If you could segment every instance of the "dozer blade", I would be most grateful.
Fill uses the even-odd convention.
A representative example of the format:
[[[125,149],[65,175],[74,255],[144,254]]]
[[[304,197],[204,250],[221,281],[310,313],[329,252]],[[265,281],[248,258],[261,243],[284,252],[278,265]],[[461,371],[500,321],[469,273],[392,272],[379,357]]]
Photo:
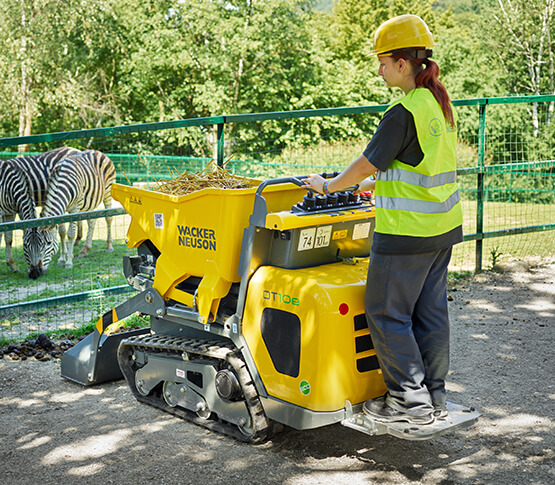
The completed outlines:
[[[120,342],[124,339],[132,336],[144,334],[150,332],[150,328],[146,328],[128,332],[124,332],[111,335],[99,335],[97,330],[90,334],[80,342],[64,353],[61,362],[61,373],[62,377],[86,386],[124,378],[117,360],[117,350]]]
[[[362,412],[357,412],[352,409],[354,408],[347,400],[345,409],[346,411],[346,418],[340,422],[343,425],[372,436],[387,434],[400,438],[408,440],[424,440],[434,438],[456,430],[468,427],[474,424],[481,414],[472,408],[468,408],[448,401],[447,403],[448,417],[441,419],[436,419],[432,424],[426,425],[416,425],[403,422],[387,423],[382,423],[374,420]],[[359,404],[358,408],[362,408]]]
[[[131,336],[145,334],[150,332],[150,327],[127,332],[118,333],[111,335],[105,335],[104,330],[110,325],[128,316],[137,311],[149,315],[163,315],[165,311],[164,301],[155,289],[149,289],[140,293],[113,309],[107,312],[98,320],[95,330],[79,343],[64,353],[61,360],[61,375],[65,378],[86,386],[123,378],[117,359],[117,351],[120,341]]]

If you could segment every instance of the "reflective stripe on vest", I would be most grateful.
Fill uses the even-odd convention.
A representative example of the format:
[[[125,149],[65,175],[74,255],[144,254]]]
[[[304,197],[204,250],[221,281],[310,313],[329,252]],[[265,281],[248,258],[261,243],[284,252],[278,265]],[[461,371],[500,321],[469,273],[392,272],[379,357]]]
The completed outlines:
[[[385,209],[408,211],[426,214],[433,214],[446,213],[453,209],[459,201],[459,192],[456,191],[446,200],[442,202],[436,202],[412,199],[408,199],[393,197],[375,196],[376,206]]]
[[[389,181],[404,182],[426,188],[432,188],[456,182],[456,171],[452,171],[438,174],[431,176],[408,171],[401,169],[389,169],[385,172],[380,172],[378,176],[381,181]]]

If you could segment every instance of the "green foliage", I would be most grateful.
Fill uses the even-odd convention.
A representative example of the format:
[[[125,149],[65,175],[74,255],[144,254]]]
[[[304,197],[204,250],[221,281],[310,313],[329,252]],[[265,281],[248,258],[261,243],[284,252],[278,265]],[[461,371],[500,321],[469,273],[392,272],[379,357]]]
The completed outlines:
[[[129,104],[128,119],[133,120],[150,121],[238,112],[271,111],[282,109],[291,97],[300,97],[304,82],[308,82],[314,76],[314,64],[310,55],[310,37],[306,29],[310,15],[308,0],[273,0],[262,2],[237,1],[232,3],[192,0],[186,3],[180,2],[155,1],[137,5],[136,0],[127,0],[118,7],[134,41],[128,45],[128,55],[122,61],[122,91]]]
[[[499,248],[500,247],[496,246],[490,250],[490,268],[493,269],[499,260],[503,253],[499,251]]]
[[[224,1],[182,0],[67,0],[27,0],[23,2],[3,2],[0,6],[0,61],[3,67],[0,73],[0,132],[5,136],[238,113],[280,111],[389,103],[401,93],[388,88],[377,74],[377,61],[367,57],[377,27],[390,16],[411,13],[422,16],[431,28],[437,43],[433,57],[441,67],[441,79],[453,99],[506,95],[512,93],[553,91],[551,44],[540,40],[554,33],[546,27],[545,6],[540,0],[509,2],[493,2],[489,0],[417,0],[316,2],[311,0]],[[331,144],[355,138],[369,139],[380,117],[324,117],[305,120],[287,120],[229,126],[226,136],[228,154],[278,153],[283,149],[318,146],[320,142]],[[196,129],[130,135],[123,144],[125,153],[212,156],[216,130],[200,126]],[[490,138],[491,160],[533,159],[539,151],[547,153],[551,146],[542,146],[523,132],[519,143],[528,143],[528,153],[503,155],[511,141],[495,134]],[[462,141],[476,147],[477,110],[469,110],[458,127]],[[505,132],[509,122],[525,123],[525,116],[512,116],[487,121],[497,134]]]
[[[376,27],[391,15],[410,12],[422,15],[434,29],[437,23],[430,2],[400,0],[389,3],[374,1],[342,0],[330,10],[314,11],[311,0],[273,0],[262,2],[239,1],[233,2],[192,0],[185,3],[177,0],[101,0],[57,2],[53,0],[30,0],[25,2],[25,22],[17,2],[5,3],[0,7],[0,39],[6,47],[0,55],[4,68],[0,74],[0,97],[7,108],[0,116],[0,126],[6,135],[24,134],[19,119],[26,120],[32,133],[58,131],[126,123],[137,123],[213,115],[383,103],[391,101],[392,95],[378,76],[375,60],[365,58]],[[306,126],[296,143],[305,143],[302,138],[342,138],[368,132],[369,127],[364,124],[316,120]],[[186,151],[199,150],[208,154],[215,135],[207,130],[155,140],[149,145],[156,146],[170,142],[184,145]],[[258,137],[278,139],[278,144],[287,144],[290,138],[268,123]],[[254,134],[234,133],[243,144],[251,144]]]
[[[499,66],[500,78],[506,94],[530,94],[553,93],[555,80],[553,37],[555,33],[554,11],[552,2],[543,0],[501,0],[494,2],[487,2],[481,19],[484,26],[483,46],[487,61],[492,62]]]
[[[104,121],[118,121],[117,113],[118,107],[112,91],[119,45],[117,35],[113,35],[114,20],[109,0],[97,0],[93,2],[44,0],[30,0],[23,2],[2,2],[0,6],[0,39],[4,47],[0,52],[0,62],[3,68],[0,74],[0,99],[6,108],[1,115],[0,124],[9,135],[46,131],[57,131],[70,128],[77,123],[81,126],[94,126]]]
[[[364,56],[369,54],[372,48],[373,34],[377,27],[388,18],[389,9],[386,3],[380,0],[372,0],[361,2],[358,0],[341,0],[335,4],[333,11],[333,18],[331,27],[336,34],[330,38],[330,47],[333,51],[336,58],[343,59],[354,59],[361,60]]]

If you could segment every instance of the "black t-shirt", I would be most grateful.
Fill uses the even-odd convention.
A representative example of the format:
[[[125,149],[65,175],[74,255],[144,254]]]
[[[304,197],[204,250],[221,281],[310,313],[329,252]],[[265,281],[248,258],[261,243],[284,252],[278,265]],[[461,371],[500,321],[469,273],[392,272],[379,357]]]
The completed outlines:
[[[411,166],[415,167],[421,162],[424,156],[418,140],[413,116],[404,106],[398,104],[385,113],[374,135],[363,153],[370,162],[381,171],[385,171],[395,159]],[[419,254],[436,251],[447,248],[463,240],[462,225],[444,234],[430,237],[420,237],[393,235],[374,232],[372,247],[372,251],[378,254],[392,255],[399,254]]]
[[[398,160],[414,167],[418,165],[423,159],[423,153],[420,147],[416,132],[416,128],[412,114],[402,105],[398,104],[386,112],[384,116],[380,122],[376,131],[363,153],[370,162],[381,171],[385,171],[394,160]]]

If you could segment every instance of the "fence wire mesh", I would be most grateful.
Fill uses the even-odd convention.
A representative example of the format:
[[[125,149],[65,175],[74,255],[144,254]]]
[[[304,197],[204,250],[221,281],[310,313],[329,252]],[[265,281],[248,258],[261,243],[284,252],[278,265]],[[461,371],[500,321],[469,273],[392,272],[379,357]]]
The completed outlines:
[[[18,147],[25,143],[25,154],[41,153],[64,144],[81,150],[96,149],[110,156],[116,168],[117,183],[153,185],[184,172],[194,173],[202,170],[210,163],[225,163],[225,167],[235,174],[263,179],[312,173],[340,171],[362,153],[386,106],[341,111],[315,110],[308,112],[263,114],[157,124],[12,139],[0,139],[0,161],[18,156]],[[455,246],[450,269],[454,272],[471,272],[501,261],[516,259],[545,260],[555,258],[555,172],[553,107],[555,96],[529,99],[497,98],[486,100],[464,100],[456,102],[459,117],[458,176],[463,208],[465,242]],[[103,217],[98,219],[91,252],[84,258],[75,258],[72,270],[57,266],[55,257],[44,277],[34,280],[28,279],[22,247],[22,229],[14,230],[13,257],[20,271],[12,272],[5,263],[0,265],[0,342],[18,340],[37,333],[56,332],[95,323],[104,312],[129,298],[129,289],[122,271],[122,256],[137,253],[124,244],[130,216],[124,214],[113,217],[113,253],[105,253],[106,223]],[[7,225],[0,223],[0,235],[7,231]]]

